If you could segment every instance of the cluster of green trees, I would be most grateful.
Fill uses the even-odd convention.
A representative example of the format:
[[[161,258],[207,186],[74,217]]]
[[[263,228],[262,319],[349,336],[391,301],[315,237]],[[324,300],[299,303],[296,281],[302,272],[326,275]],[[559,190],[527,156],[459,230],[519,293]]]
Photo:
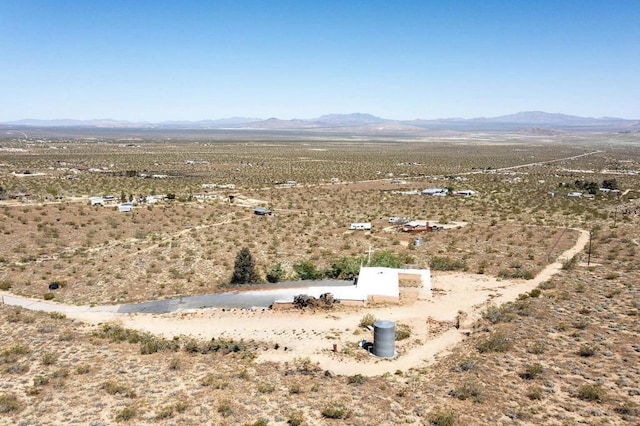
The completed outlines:
[[[303,260],[296,262],[293,266],[293,271],[299,280],[312,280],[325,278],[351,280],[356,278],[362,265],[396,268],[402,268],[405,264],[412,263],[413,259],[406,257],[402,257],[391,251],[379,251],[371,255],[370,259],[363,257],[342,257],[333,262],[325,269],[320,269],[310,260]],[[256,270],[255,262],[251,253],[247,247],[243,247],[238,253],[235,260],[234,269],[230,282],[232,284],[250,284],[263,282]],[[287,273],[282,264],[278,263],[266,271],[265,277],[268,282],[273,283],[280,282],[287,278]]]

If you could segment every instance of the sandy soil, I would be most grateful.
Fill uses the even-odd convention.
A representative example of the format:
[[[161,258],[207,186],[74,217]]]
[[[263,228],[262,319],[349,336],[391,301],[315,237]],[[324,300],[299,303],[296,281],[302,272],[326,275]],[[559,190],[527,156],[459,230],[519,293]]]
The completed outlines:
[[[432,277],[432,292],[413,290],[414,294],[401,304],[355,308],[345,307],[328,311],[275,311],[267,309],[246,310],[238,309],[210,309],[183,311],[167,314],[117,314],[117,306],[73,306],[19,297],[2,293],[4,303],[45,311],[58,311],[91,325],[114,320],[126,327],[146,331],[167,337],[189,335],[206,339],[224,337],[265,342],[264,351],[260,352],[257,361],[291,362],[298,358],[308,358],[324,369],[339,374],[360,374],[370,376],[421,367],[433,362],[465,338],[465,327],[475,321],[489,303],[499,304],[514,300],[522,293],[528,292],[560,271],[563,260],[571,257],[582,250],[588,242],[589,232],[581,230],[576,244],[559,258],[557,262],[549,265],[532,280],[501,280],[491,276],[459,273],[434,273]],[[378,318],[405,324],[411,328],[411,338],[397,344],[398,355],[393,359],[380,359],[368,356],[356,346],[360,340],[373,340],[372,332],[358,326],[361,319],[367,312]],[[338,351],[332,351],[335,344]]]

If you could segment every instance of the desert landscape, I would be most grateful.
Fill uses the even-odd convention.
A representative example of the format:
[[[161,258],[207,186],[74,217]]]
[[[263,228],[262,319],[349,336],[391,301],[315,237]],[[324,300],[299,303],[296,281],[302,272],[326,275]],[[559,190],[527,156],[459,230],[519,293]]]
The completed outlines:
[[[244,424],[248,425],[395,424],[451,425],[456,424],[636,424],[640,416],[640,362],[638,273],[640,162],[637,133],[567,132],[462,132],[383,137],[295,133],[173,132],[170,140],[123,130],[121,134],[83,129],[50,129],[28,136],[9,134],[0,141],[0,284],[2,328],[0,350],[0,424]],[[217,293],[263,291],[283,280],[305,288],[305,279],[348,279],[361,264],[431,269],[431,291],[401,281],[399,300],[276,310],[265,307],[186,307],[182,298]],[[389,360],[372,357],[360,344],[373,339],[372,325],[376,319],[395,321],[397,355]],[[239,253],[245,247],[253,256],[256,280],[249,284],[231,284]],[[122,305],[156,301],[173,307],[167,313],[118,313]],[[435,231],[415,233],[402,231],[407,221],[427,221]],[[352,223],[369,223],[371,229],[350,229]],[[435,189],[446,189],[446,196],[428,195]],[[131,212],[118,207],[131,203]],[[256,214],[259,207],[272,214]]]

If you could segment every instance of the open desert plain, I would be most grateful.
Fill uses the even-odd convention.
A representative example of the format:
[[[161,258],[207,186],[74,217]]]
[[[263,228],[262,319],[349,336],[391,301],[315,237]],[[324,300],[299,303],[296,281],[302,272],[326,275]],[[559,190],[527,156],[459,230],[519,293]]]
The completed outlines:
[[[614,425],[640,423],[640,140],[637,133],[500,132],[494,133],[446,132],[410,137],[205,132],[160,134],[43,129],[5,135],[0,144],[0,425],[86,424],[247,425],[455,425],[491,424]],[[400,280],[400,299],[353,304],[334,303],[276,308],[258,303],[244,306],[205,303],[206,295],[263,295],[286,286],[305,288],[315,279],[353,279],[361,264],[431,270],[430,290],[409,279]],[[373,323],[379,319],[396,323],[395,357],[375,358],[360,346],[373,340]],[[231,283],[242,250],[250,252],[254,273],[250,284]],[[428,221],[433,232],[403,232],[403,221]],[[446,189],[446,196],[434,196],[424,189]],[[354,223],[371,223],[371,229],[350,229]]]

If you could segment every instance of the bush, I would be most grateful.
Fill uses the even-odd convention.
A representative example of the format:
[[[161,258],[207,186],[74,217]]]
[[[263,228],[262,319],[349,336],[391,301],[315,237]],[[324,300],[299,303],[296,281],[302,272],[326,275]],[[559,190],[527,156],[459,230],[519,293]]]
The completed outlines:
[[[0,396],[0,413],[3,414],[14,412],[20,410],[20,402],[18,398],[15,394],[11,393],[2,393]]]
[[[307,260],[297,262],[293,265],[293,269],[301,280],[314,280],[322,278],[323,275],[316,267],[312,262]]]
[[[135,406],[126,406],[121,410],[116,413],[115,420],[118,422],[123,422],[128,421],[132,419],[136,416],[137,412],[137,410]]]
[[[345,419],[349,417],[351,413],[343,404],[334,402],[335,403],[331,403],[324,407],[321,413],[323,417],[331,419]]]
[[[583,357],[590,357],[595,355],[598,351],[598,347],[594,344],[583,344],[579,349],[578,354]]]
[[[510,305],[507,304],[500,306],[490,305],[482,314],[483,318],[487,320],[493,324],[504,322],[504,323],[512,321],[513,315],[510,309]]]
[[[362,385],[362,384],[366,383],[367,379],[367,377],[366,377],[361,374],[356,374],[348,377],[348,384]]]
[[[44,293],[43,296],[44,300],[51,300],[55,297],[53,293],[47,292],[49,293]]]
[[[532,388],[527,392],[527,397],[532,400],[542,400],[543,396],[543,390],[541,387],[537,386]]]
[[[398,323],[396,324],[395,333],[395,340],[398,341],[406,339],[410,337],[411,335],[411,328],[406,324],[402,323]]]
[[[450,392],[450,395],[460,400],[465,400],[470,399],[474,402],[481,402],[483,397],[483,390],[481,384],[477,382],[473,381],[465,381],[462,385],[455,389]]]
[[[441,256],[434,256],[430,262],[430,268],[433,270],[449,271],[458,270],[464,270],[466,267],[466,263],[462,260],[457,259],[453,259],[449,257]]]
[[[302,425],[304,421],[304,417],[302,413],[300,412],[296,412],[292,413],[286,423],[290,426],[298,426]]]
[[[519,374],[521,378],[525,379],[526,380],[532,380],[537,378],[542,375],[543,371],[543,369],[542,365],[538,363],[534,363],[525,367],[524,371]]]
[[[441,410],[431,415],[429,419],[429,424],[432,426],[454,426],[458,423],[458,418],[457,414],[453,411],[449,410]]]
[[[577,397],[582,400],[589,401],[593,401],[602,402],[605,397],[605,390],[600,387],[602,386],[595,384],[588,384],[580,387],[577,392]]]
[[[364,315],[360,321],[359,326],[362,327],[372,327],[376,320],[375,316],[372,313],[368,313]]]
[[[255,263],[251,253],[247,247],[243,247],[236,256],[234,267],[234,271],[231,280],[231,284],[246,284],[259,282],[259,278],[255,269]]]
[[[120,395],[127,398],[135,398],[136,396],[135,392],[124,385],[113,381],[108,381],[103,383],[100,387],[101,389],[105,390],[108,394],[113,395]]]
[[[224,400],[222,401],[221,401],[217,409],[218,413],[222,415],[223,417],[227,417],[231,415],[233,412],[232,406],[228,400]]]
[[[5,280],[0,282],[0,290],[4,291],[8,291],[12,287],[12,283],[8,281]]]
[[[278,263],[266,272],[266,280],[270,283],[276,283],[281,281],[285,278],[286,274],[286,272],[283,267],[281,263]]]
[[[505,352],[509,350],[512,346],[513,342],[511,338],[504,332],[495,332],[488,337],[485,341],[481,342],[477,345],[477,349],[482,353],[495,352]]]

